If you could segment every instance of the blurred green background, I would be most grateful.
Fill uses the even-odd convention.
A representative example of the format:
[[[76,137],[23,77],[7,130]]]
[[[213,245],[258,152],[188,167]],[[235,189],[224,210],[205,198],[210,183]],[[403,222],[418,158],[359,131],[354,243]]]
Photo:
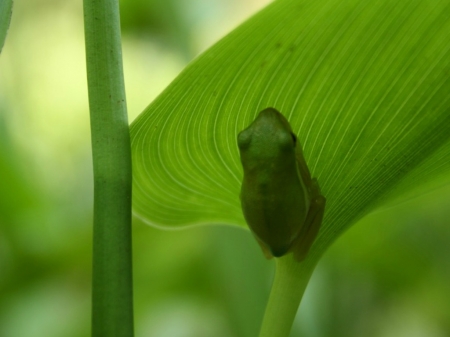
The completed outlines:
[[[0,337],[78,337],[90,335],[91,221],[92,217],[92,175],[81,0],[16,1],[10,30],[0,61]],[[332,246],[317,267],[306,293],[293,328],[292,336],[323,337],[357,336],[380,337],[438,337],[450,335],[450,186],[368,216],[358,223]],[[134,280],[136,337],[256,337],[269,292],[274,265],[272,261],[266,261],[248,232],[230,227],[203,227],[179,231],[164,231],[146,226],[135,219],[133,226]],[[130,122],[161,92],[189,61],[270,0],[122,0],[121,4],[124,66]]]

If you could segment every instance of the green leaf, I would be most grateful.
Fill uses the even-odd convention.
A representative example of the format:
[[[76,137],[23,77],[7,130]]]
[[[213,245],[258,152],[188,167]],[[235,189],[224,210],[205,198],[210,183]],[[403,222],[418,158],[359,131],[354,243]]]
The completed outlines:
[[[1,53],[6,37],[8,29],[10,24],[12,11],[12,7],[13,3],[12,0],[1,0],[0,3],[0,53]]]
[[[371,1],[349,0],[278,0],[251,18],[191,63],[165,91],[136,119],[131,128],[134,174],[134,214],[152,225],[172,228],[200,224],[226,224],[246,226],[240,208],[239,195],[242,173],[236,141],[237,133],[248,125],[262,108],[275,107],[287,117],[303,146],[305,157],[313,175],[319,179],[323,194],[328,198],[322,229],[310,253],[317,258],[349,226],[368,212],[423,186],[434,182],[434,187],[450,181],[450,0],[387,0]]]

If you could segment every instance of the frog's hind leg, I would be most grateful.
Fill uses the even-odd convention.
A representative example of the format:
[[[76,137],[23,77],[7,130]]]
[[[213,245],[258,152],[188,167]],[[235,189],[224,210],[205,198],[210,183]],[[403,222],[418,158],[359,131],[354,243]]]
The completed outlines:
[[[304,234],[299,236],[298,241],[294,242],[292,250],[295,258],[299,262],[305,259],[319,231],[323,218],[326,201],[325,197],[321,196],[320,192],[312,198],[311,202],[311,206],[304,224],[309,224]]]
[[[301,145],[298,143],[295,149],[297,163],[302,180],[304,182],[308,185],[311,183],[311,184],[316,184],[318,189],[318,184],[316,179],[312,179],[308,166],[304,158],[304,157]],[[316,186],[312,186],[312,189],[316,188]],[[318,191],[319,195],[320,193],[320,188]]]

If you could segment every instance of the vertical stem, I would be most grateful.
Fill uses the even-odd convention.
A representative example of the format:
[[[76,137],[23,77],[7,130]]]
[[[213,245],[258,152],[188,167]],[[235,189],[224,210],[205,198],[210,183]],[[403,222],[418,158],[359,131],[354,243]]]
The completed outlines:
[[[96,337],[133,337],[132,267],[131,262],[131,154],[122,65],[119,9],[118,0],[84,0],[85,37],[88,86],[94,173],[94,211],[93,256],[92,323],[92,335]]]
[[[1,52],[4,44],[11,19],[13,2],[12,0],[1,0],[0,3],[0,54]]]
[[[300,263],[293,259],[293,253],[276,260],[276,266],[275,277],[269,299],[266,309],[259,337],[288,337],[303,295],[303,294],[313,270],[313,266],[305,262]]]

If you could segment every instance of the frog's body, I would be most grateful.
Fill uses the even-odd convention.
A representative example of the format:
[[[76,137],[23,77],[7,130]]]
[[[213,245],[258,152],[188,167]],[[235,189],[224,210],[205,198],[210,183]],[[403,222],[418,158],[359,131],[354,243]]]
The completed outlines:
[[[258,241],[267,257],[280,257],[292,251],[298,260],[304,259],[319,230],[323,215],[325,203],[325,199],[320,193],[319,186],[316,179],[312,179],[302,153],[301,147],[286,118],[274,108],[267,108],[260,113],[253,123],[238,135],[238,141],[244,173],[240,198],[245,219]]]

